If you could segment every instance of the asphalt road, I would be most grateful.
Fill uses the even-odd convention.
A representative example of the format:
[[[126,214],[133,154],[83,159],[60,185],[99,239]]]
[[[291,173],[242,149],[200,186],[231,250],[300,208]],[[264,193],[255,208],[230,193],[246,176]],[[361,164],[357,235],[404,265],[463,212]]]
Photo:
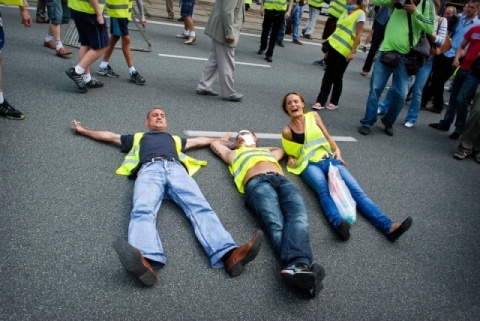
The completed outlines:
[[[324,265],[327,273],[322,289],[314,299],[288,287],[279,277],[280,264],[267,240],[258,256],[240,277],[231,278],[222,270],[212,269],[181,209],[166,201],[160,210],[158,226],[168,258],[167,266],[159,273],[159,284],[147,289],[124,271],[111,245],[117,237],[126,237],[133,182],[113,173],[124,157],[117,148],[78,136],[72,132],[70,121],[76,117],[86,128],[111,130],[118,133],[142,132],[145,116],[151,107],[160,106],[166,110],[170,132],[182,135],[187,131],[235,131],[247,127],[258,133],[279,134],[288,119],[279,106],[284,94],[290,91],[302,91],[309,106],[314,104],[324,70],[311,64],[320,56],[320,47],[307,44],[275,49],[273,64],[268,65],[257,53],[260,38],[243,34],[236,53],[237,64],[236,89],[246,96],[241,103],[224,102],[217,97],[201,97],[194,94],[205,61],[171,56],[208,58],[210,40],[198,28],[199,40],[191,47],[174,37],[182,28],[174,24],[149,24],[146,31],[153,45],[151,53],[134,52],[135,67],[148,80],[143,88],[129,82],[124,58],[119,50],[114,53],[110,64],[121,77],[117,79],[102,79],[106,87],[81,95],[63,70],[76,63],[76,57],[62,59],[41,45],[48,26],[36,24],[26,30],[19,22],[18,9],[1,7],[7,39],[3,54],[4,92],[9,102],[27,116],[22,122],[0,118],[0,320],[400,320],[479,320],[480,267],[478,225],[480,186],[479,165],[472,160],[457,161],[451,158],[458,142],[450,140],[448,134],[430,129],[427,124],[438,120],[440,116],[421,112],[419,122],[411,130],[403,127],[404,111],[395,127],[393,137],[386,136],[379,124],[373,126],[371,136],[362,136],[356,132],[364,112],[370,79],[359,74],[366,55],[360,52],[346,71],[340,109],[319,111],[332,135],[355,139],[339,143],[350,170],[373,200],[396,222],[413,216],[413,228],[393,245],[359,213],[348,242],[340,241],[329,225],[314,194],[298,177],[287,175],[302,191],[309,211],[310,235],[315,260]],[[226,167],[206,148],[189,154],[207,160],[209,165],[194,177],[223,223],[238,243],[246,242],[261,224],[245,208]],[[280,146],[279,139],[262,139],[260,144]],[[133,45],[143,46],[141,38],[133,31]]]

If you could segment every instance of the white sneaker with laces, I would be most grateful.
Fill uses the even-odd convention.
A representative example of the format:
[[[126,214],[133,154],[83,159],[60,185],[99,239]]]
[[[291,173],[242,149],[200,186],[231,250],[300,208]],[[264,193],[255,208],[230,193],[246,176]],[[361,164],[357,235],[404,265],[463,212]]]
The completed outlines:
[[[405,127],[410,128],[414,126],[414,123],[410,122],[406,122],[404,125]]]

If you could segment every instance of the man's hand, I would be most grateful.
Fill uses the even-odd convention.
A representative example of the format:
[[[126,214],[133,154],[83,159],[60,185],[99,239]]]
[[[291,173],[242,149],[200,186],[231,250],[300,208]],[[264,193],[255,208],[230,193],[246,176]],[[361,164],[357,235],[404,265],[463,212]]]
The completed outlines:
[[[296,165],[297,161],[297,159],[296,158],[292,156],[288,156],[287,166],[292,168]]]
[[[85,129],[80,125],[80,122],[79,122],[74,119],[72,121],[74,131],[78,134],[82,134],[82,131],[83,133]]]
[[[26,8],[27,7],[20,7],[20,13],[22,18],[22,22],[21,22],[24,26],[25,27],[30,27],[32,23],[32,20],[28,11]]]
[[[102,13],[98,14],[97,14],[96,18],[99,25],[104,25],[105,23],[104,17]]]
[[[404,5],[403,9],[409,13],[411,13],[411,14],[416,11],[417,7],[416,6],[413,2],[413,0],[411,3],[407,4]]]

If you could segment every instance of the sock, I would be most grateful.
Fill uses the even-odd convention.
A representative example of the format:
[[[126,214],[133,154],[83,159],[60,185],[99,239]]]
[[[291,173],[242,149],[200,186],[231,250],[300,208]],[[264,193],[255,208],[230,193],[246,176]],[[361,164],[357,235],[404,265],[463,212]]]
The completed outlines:
[[[189,36],[194,37],[195,37],[195,31],[189,31]]]
[[[85,73],[85,69],[84,69],[77,65],[76,67],[75,65],[75,71],[76,73],[81,75]]]
[[[87,83],[90,81],[91,81],[92,78],[90,73],[88,74],[84,74],[83,77],[84,82]]]
[[[102,60],[100,64],[99,68],[103,69],[107,68],[109,63],[107,62],[109,61],[104,61]]]
[[[63,45],[61,41],[62,40],[55,40],[56,50],[60,50],[63,46]]]
[[[189,36],[189,31],[188,30],[184,30],[184,35]]]
[[[0,92],[0,104],[3,104],[4,100],[3,92]]]
[[[46,37],[45,38],[45,42],[48,42],[54,39],[55,38],[51,35],[47,33]]]
[[[128,71],[129,69],[129,74],[132,75],[132,73],[136,71],[135,67],[133,66],[129,67]]]

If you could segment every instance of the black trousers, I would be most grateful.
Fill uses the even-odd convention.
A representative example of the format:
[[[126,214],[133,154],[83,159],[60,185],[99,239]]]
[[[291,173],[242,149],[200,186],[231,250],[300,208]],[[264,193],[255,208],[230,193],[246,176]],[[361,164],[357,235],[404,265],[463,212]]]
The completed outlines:
[[[440,111],[442,110],[444,105],[444,101],[443,97],[445,84],[452,75],[455,69],[452,66],[454,58],[448,58],[443,54],[433,57],[432,70],[430,76],[425,85],[424,89],[422,93],[422,97],[421,106],[426,107],[428,101],[432,98],[432,107]]]
[[[260,50],[264,50],[267,49],[266,56],[273,56],[273,53],[278,33],[280,29],[284,22],[285,13],[284,11],[268,10],[264,10],[264,19],[262,25],[261,41]],[[268,50],[267,47],[267,40],[268,42]]]
[[[372,27],[373,29],[373,34],[369,51],[363,67],[362,70],[366,72],[370,72],[375,56],[384,38],[385,30],[385,25],[382,25],[376,21],[375,20]]]
[[[343,76],[347,67],[349,63],[347,62],[345,57],[337,51],[332,48],[328,51],[328,55],[326,67],[323,78],[321,87],[320,92],[317,97],[317,101],[323,106],[325,106],[331,91],[330,103],[337,106],[342,92],[343,86]]]

